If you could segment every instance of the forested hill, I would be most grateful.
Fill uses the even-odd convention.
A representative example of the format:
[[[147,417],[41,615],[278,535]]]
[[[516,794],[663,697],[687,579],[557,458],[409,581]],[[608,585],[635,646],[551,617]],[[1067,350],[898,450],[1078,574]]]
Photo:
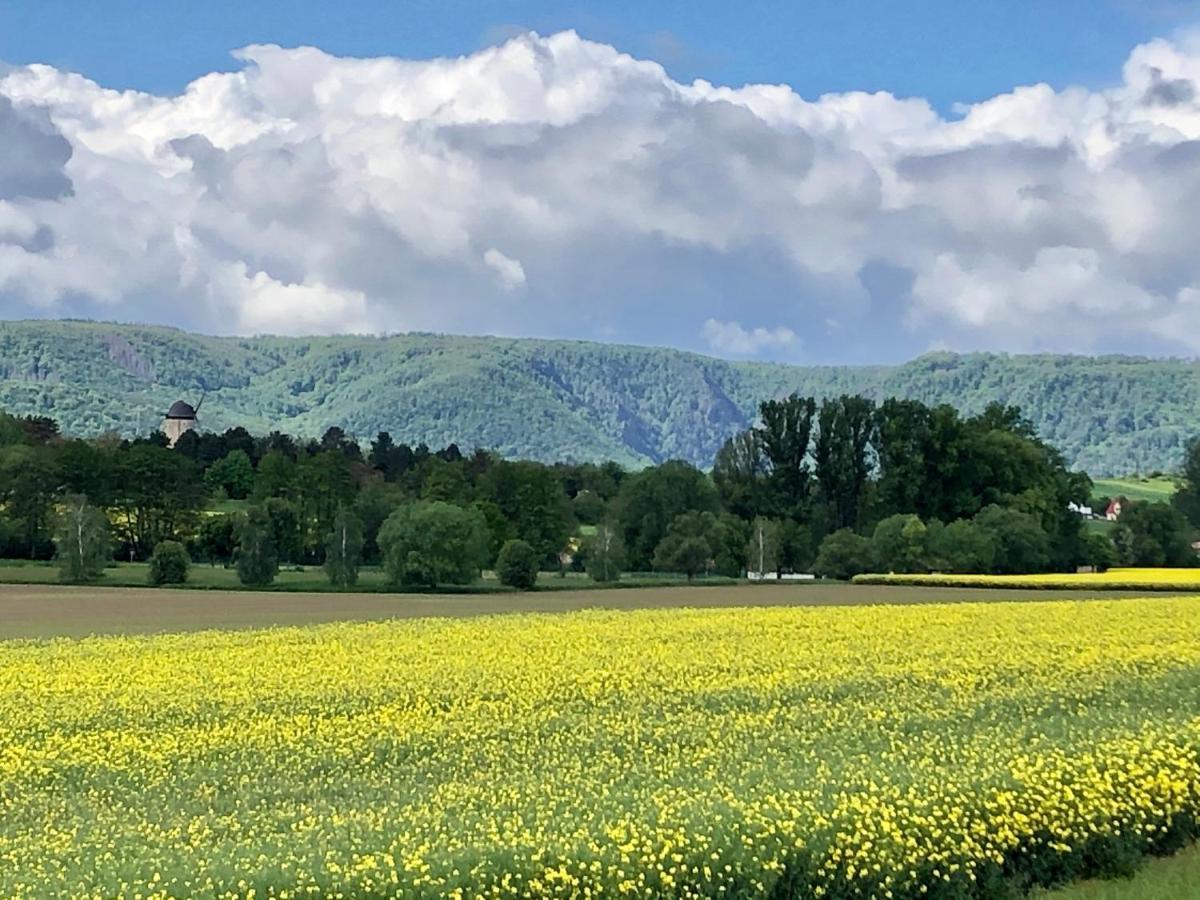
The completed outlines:
[[[413,334],[387,337],[216,338],[165,328],[70,321],[0,322],[0,408],[14,413],[52,415],[73,435],[149,431],[174,399],[198,400],[202,388],[208,390],[200,414],[202,428],[219,429],[241,424],[257,434],[277,429],[314,437],[333,424],[365,439],[384,429],[400,442],[491,448],[507,456],[551,460],[613,459],[631,466],[677,457],[707,466],[726,437],[748,426],[761,399],[797,391],[818,396],[847,393],[948,402],[970,414],[994,400],[1018,405],[1073,464],[1098,476],[1176,467],[1186,438],[1200,432],[1200,363],[1127,357],[1029,356],[931,354],[897,367],[800,367],[725,361],[673,350],[577,342]]]

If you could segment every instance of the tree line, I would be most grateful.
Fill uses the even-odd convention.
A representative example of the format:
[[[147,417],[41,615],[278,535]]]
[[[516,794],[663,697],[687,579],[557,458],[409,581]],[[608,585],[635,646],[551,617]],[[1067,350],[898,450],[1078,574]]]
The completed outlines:
[[[489,568],[513,586],[532,586],[538,571],[576,569],[602,581],[653,570],[687,575],[804,572],[841,578],[864,571],[1030,572],[1130,563],[1153,565],[1193,565],[1192,531],[1200,521],[1200,444],[1193,443],[1174,504],[1128,504],[1112,536],[1089,531],[1070,505],[1088,503],[1093,487],[1086,474],[1073,472],[1015,408],[995,405],[966,418],[949,406],[846,395],[824,401],[796,395],[761,403],[758,424],[724,443],[709,474],[678,459],[632,472],[614,463],[546,463],[504,459],[484,450],[410,446],[381,431],[365,448],[337,426],[307,442],[278,431],[258,437],[239,427],[219,433],[187,431],[172,449],[158,431],[135,440],[65,438],[51,418],[0,415],[0,554],[8,558],[61,559],[71,579],[93,578],[108,559],[150,560],[156,581],[178,580],[190,561],[235,566],[246,584],[270,582],[280,565],[323,565],[333,584],[354,584],[361,565],[381,566],[392,583],[407,585],[468,584]]]

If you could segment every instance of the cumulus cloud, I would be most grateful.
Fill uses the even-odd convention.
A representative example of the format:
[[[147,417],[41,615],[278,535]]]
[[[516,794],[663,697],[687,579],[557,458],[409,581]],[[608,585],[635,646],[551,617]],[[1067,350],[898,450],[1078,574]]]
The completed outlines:
[[[752,356],[769,349],[782,349],[792,347],[796,342],[796,335],[791,329],[780,326],[773,328],[758,327],[748,330],[735,321],[724,322],[709,318],[703,325],[702,332],[709,347],[721,354]]]
[[[222,333],[430,330],[549,334],[702,347],[731,355],[793,358],[803,332],[806,359],[891,358],[927,347],[1200,352],[1200,258],[1194,240],[1200,215],[1200,37],[1185,34],[1135,47],[1110,90],[1025,85],[942,117],[923,99],[853,92],[805,99],[784,84],[731,87],[673,81],[659,64],[567,32],[544,37],[528,33],[457,60],[342,59],[313,48],[246,47],[238,71],[205,75],[176,97],[108,89],[82,76],[37,64],[0,73],[0,315],[76,315],[157,321]]]
[[[505,290],[511,291],[524,284],[526,280],[524,269],[519,261],[510,258],[495,248],[489,248],[483,255],[483,261],[497,273],[501,287]]]

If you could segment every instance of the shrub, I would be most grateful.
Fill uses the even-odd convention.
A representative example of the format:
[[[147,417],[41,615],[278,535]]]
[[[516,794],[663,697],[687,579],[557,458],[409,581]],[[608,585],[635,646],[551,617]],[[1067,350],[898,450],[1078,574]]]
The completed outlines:
[[[440,501],[424,501],[401,506],[389,516],[380,529],[378,541],[389,583],[403,585],[469,584],[478,578],[488,556],[488,532],[483,516],[477,509],[466,509]]]
[[[994,563],[996,548],[991,534],[970,520],[960,519],[943,526],[937,522],[931,523],[927,532],[928,559],[929,567],[936,571],[955,573],[985,573],[990,571]]]
[[[186,582],[191,561],[184,546],[176,541],[164,540],[157,544],[150,558],[149,580],[153,585],[181,584]]]
[[[990,505],[976,515],[974,522],[992,537],[996,550],[992,570],[1000,574],[1021,574],[1044,571],[1051,562],[1051,540],[1037,517],[1019,510]]]
[[[522,590],[529,590],[535,585],[538,576],[539,560],[537,552],[528,542],[518,539],[506,541],[498,555],[495,567],[497,577],[502,584]]]
[[[847,528],[835,532],[826,537],[820,547],[814,567],[814,573],[824,578],[848,579],[868,571],[874,567],[874,557],[871,541]]]
[[[882,569],[899,573],[917,573],[926,570],[927,544],[927,528],[918,516],[907,514],[897,514],[884,519],[875,528],[872,539],[872,549],[875,563]]]

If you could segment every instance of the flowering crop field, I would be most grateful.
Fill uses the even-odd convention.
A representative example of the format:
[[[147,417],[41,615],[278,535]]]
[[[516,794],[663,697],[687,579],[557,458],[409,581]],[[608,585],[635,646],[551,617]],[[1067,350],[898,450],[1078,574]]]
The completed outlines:
[[[1016,588],[1030,590],[1053,590],[1076,589],[1095,591],[1100,590],[1183,591],[1200,590],[1200,568],[1113,568],[1101,573],[1049,573],[1016,575],[906,574],[895,573],[858,575],[853,580],[855,584],[870,585],[903,585],[937,587],[994,588]]]
[[[0,897],[575,897],[1006,897],[1030,884],[1126,870],[1146,851],[1170,851],[1194,835],[1200,788],[1200,597],[1139,600],[837,608],[666,610],[325,625],[275,630],[0,643]]]

